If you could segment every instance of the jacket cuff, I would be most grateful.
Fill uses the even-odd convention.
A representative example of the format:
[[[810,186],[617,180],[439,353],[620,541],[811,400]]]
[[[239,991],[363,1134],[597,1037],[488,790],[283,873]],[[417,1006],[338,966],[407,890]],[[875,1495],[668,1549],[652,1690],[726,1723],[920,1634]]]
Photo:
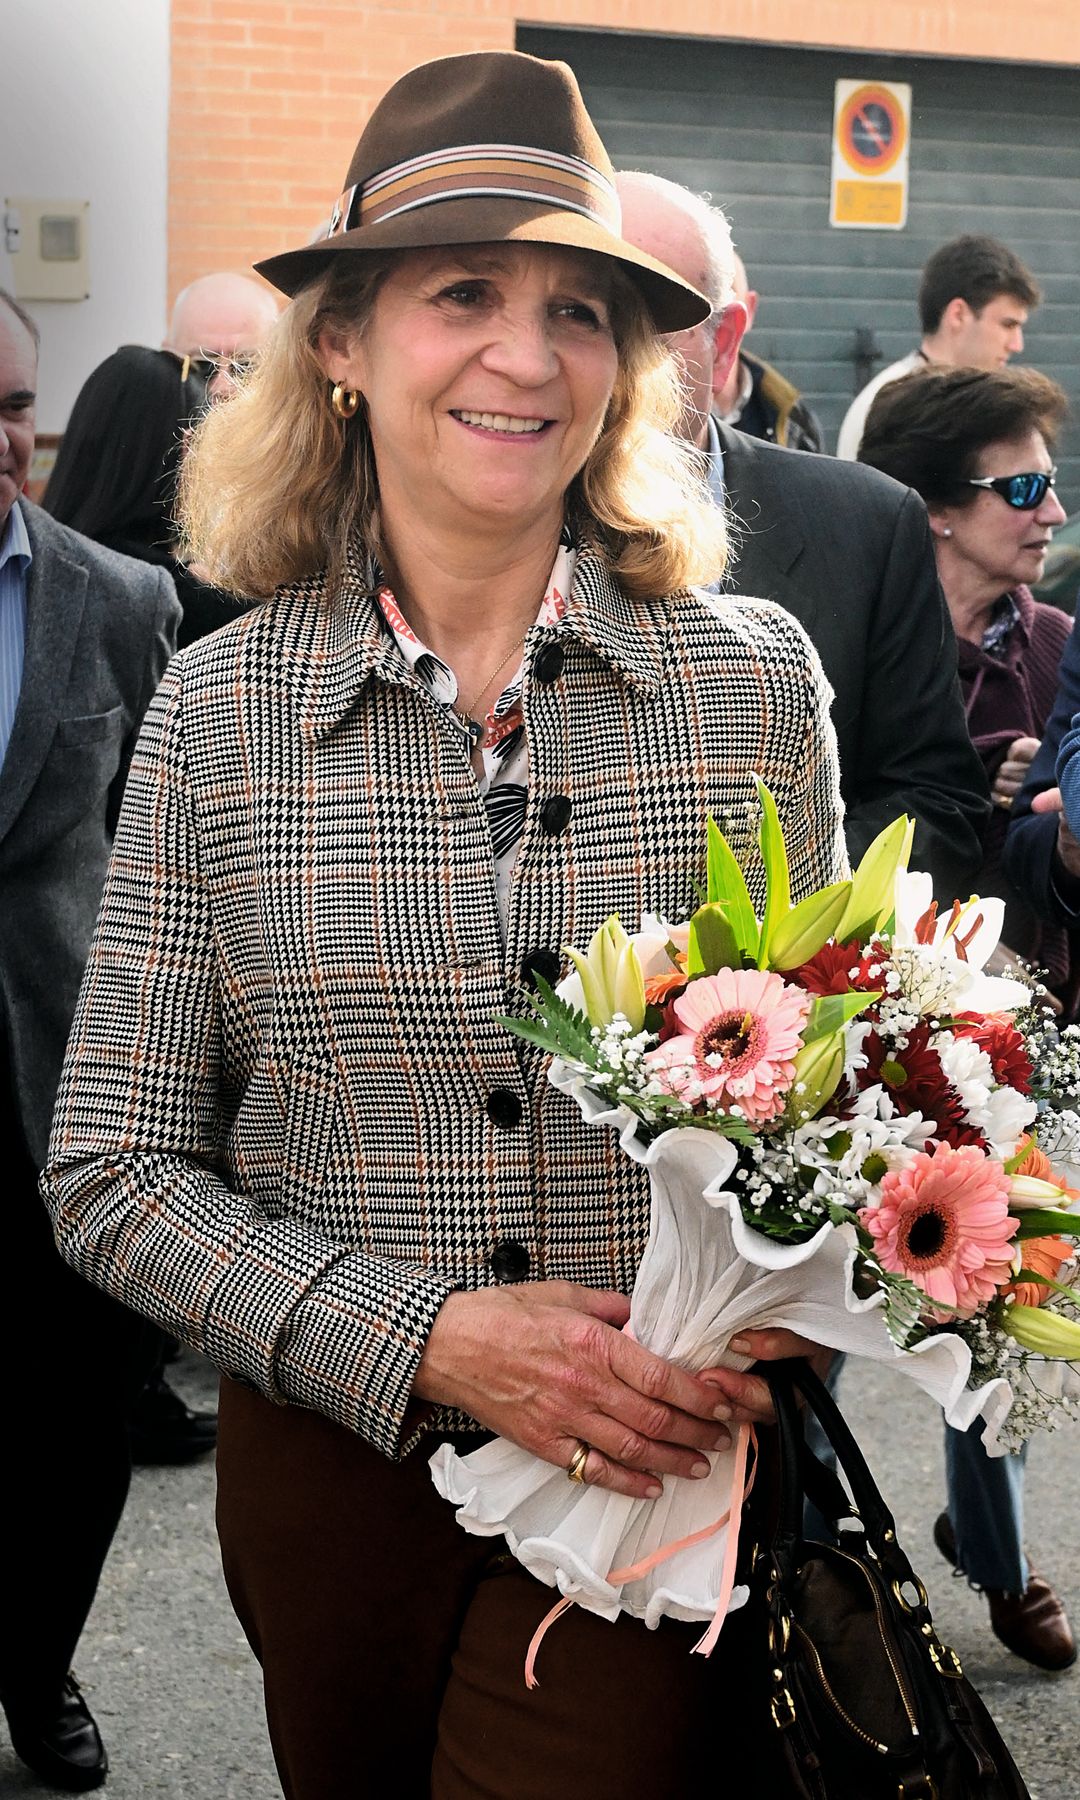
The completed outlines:
[[[456,1285],[430,1269],[360,1253],[349,1253],[327,1267],[293,1307],[279,1337],[272,1370],[273,1397],[317,1410],[358,1434],[391,1459],[402,1456],[417,1436],[418,1414],[412,1391],[416,1371],[437,1315]]]

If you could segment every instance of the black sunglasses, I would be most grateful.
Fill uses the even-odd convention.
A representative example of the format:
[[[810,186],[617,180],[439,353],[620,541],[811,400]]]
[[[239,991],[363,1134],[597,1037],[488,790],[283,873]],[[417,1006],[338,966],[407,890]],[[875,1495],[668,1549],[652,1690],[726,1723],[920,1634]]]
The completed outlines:
[[[1042,503],[1048,490],[1054,488],[1057,471],[1056,466],[1048,472],[1020,473],[1006,477],[969,479],[966,484],[990,490],[1000,495],[1011,508],[1026,511],[1036,510]]]
[[[236,352],[231,354],[211,352],[200,349],[186,354],[173,350],[168,351],[181,365],[181,380],[186,381],[192,372],[208,382],[219,372],[242,377],[253,367],[256,359],[254,352]]]

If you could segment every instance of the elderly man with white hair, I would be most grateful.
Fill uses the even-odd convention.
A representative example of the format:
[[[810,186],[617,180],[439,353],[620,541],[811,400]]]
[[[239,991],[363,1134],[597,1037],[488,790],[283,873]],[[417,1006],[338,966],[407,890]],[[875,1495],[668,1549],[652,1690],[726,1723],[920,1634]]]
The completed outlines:
[[[272,290],[264,283],[244,274],[221,272],[199,277],[184,288],[175,300],[167,337],[161,345],[203,373],[211,401],[228,397],[235,384],[235,374],[247,366],[264,343],[278,316],[279,304]]]
[[[883,826],[904,810],[917,820],[912,865],[930,870],[942,899],[968,893],[980,859],[979,833],[990,808],[985,775],[970,742],[957,682],[955,638],[939,587],[925,507],[914,493],[864,467],[787,450],[733,429],[714,417],[713,398],[738,354],[748,312],[735,295],[734,249],[726,216],[698,194],[654,174],[618,174],[625,238],[669,265],[713,300],[713,312],[703,324],[670,336],[686,375],[682,434],[707,455],[709,482],[717,502],[728,506],[738,523],[737,554],[725,584],[735,593],[772,599],[797,616],[816,646],[835,696],[832,712],[838,738],[848,849],[854,863]]]

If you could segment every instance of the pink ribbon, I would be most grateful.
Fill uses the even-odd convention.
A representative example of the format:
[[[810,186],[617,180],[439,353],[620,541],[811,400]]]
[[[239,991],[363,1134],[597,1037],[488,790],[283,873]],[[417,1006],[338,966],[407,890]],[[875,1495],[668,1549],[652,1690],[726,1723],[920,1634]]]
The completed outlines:
[[[642,1577],[680,1552],[706,1541],[730,1524],[722,1567],[717,1603],[712,1620],[692,1652],[708,1656],[714,1649],[725,1619],[734,1585],[743,1505],[752,1490],[757,1471],[757,1441],[753,1425],[746,1423],[738,1427],[728,1510],[710,1525],[661,1547],[635,1564],[609,1572],[607,1583],[620,1586]],[[571,1597],[562,1597],[548,1612],[538,1626],[529,1645],[525,1662],[525,1682],[528,1689],[535,1689],[539,1684],[535,1674],[536,1657],[547,1631],[576,1601]],[[746,1471],[751,1446],[756,1454],[748,1478]]]

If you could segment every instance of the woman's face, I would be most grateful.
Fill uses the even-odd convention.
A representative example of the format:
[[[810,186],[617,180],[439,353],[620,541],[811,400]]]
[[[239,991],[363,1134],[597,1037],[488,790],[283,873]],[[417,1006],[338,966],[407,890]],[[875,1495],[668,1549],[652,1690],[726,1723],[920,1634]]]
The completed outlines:
[[[478,529],[561,523],[565,493],[601,431],[616,376],[617,353],[610,322],[610,276],[603,258],[556,247],[500,244],[403,252],[380,289],[370,321],[360,335],[342,338],[326,332],[320,346],[327,374],[364,395],[378,473],[382,519],[390,534],[419,520],[458,532],[470,518]]]
[[[1031,512],[1012,508],[996,491],[972,489],[973,502],[963,507],[950,507],[932,511],[939,551],[944,548],[940,533],[946,528],[952,531],[947,543],[950,553],[967,564],[970,573],[983,578],[987,593],[1001,594],[1021,584],[1032,585],[1040,579],[1054,528],[1062,523],[1066,515],[1053,489],[1048,489],[1041,504]],[[1035,430],[1027,437],[988,444],[978,458],[977,475],[993,477],[1051,470],[1052,459],[1042,434]]]

